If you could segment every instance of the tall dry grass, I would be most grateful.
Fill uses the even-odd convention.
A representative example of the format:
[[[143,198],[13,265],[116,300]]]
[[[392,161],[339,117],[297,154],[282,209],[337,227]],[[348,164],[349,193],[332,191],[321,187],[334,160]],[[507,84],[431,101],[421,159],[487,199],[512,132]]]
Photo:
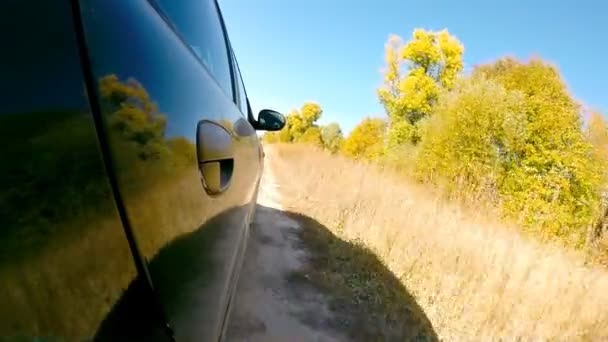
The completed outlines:
[[[582,255],[528,239],[498,222],[482,205],[467,210],[449,203],[419,185],[411,184],[395,174],[312,149],[308,146],[286,145],[266,146],[269,161],[279,179],[286,203],[291,209],[315,218],[343,239],[360,241],[375,253],[415,297],[431,321],[438,335],[443,339],[453,341],[478,340],[583,340],[608,340],[608,272],[598,267],[586,266]]]

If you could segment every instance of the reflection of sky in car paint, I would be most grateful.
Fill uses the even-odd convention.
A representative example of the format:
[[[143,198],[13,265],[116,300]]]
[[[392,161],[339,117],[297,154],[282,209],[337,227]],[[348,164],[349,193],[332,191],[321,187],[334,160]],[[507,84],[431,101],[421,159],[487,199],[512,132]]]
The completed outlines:
[[[191,45],[191,47],[197,56],[204,65],[209,69],[210,67],[207,62],[209,60],[211,60],[211,56],[209,56],[205,57],[200,47],[199,46]]]
[[[9,47],[3,50],[2,61],[0,68],[0,93],[7,94],[3,89],[9,89],[10,97],[3,96],[0,100],[0,113],[4,114],[21,113],[47,110],[81,110],[86,102],[85,89],[79,74],[74,72],[66,74],[64,71],[79,65],[79,58],[75,50],[75,41],[64,39],[65,33],[71,31],[71,13],[61,11],[62,7],[50,2],[42,2],[36,5],[37,9],[32,11],[28,2],[11,1],[3,9],[4,13],[14,12],[27,14],[29,20],[25,21],[23,16],[3,16],[3,24],[11,30],[0,30],[0,39],[5,42],[9,41]],[[65,41],[70,45],[60,46],[53,45]],[[20,53],[11,55],[11,46]],[[37,28],[52,27],[52,29],[42,31]],[[81,98],[74,98],[72,94],[82,94]],[[43,59],[40,51],[46,51]],[[38,84],[31,84],[33,79]]]
[[[198,46],[192,45],[190,45],[191,47],[194,51],[197,56],[203,61],[204,61],[204,60],[201,50]]]
[[[40,111],[67,110],[83,110],[87,108],[86,90],[80,73],[76,72],[65,74],[64,70],[79,70],[80,61],[75,49],[75,39],[70,46],[49,46],[49,42],[65,41],[52,36],[65,34],[72,31],[70,13],[57,13],[56,5],[39,4],[39,10],[30,12],[31,20],[27,23],[19,21],[12,22],[9,15],[4,22],[15,30],[1,32],[0,34],[10,34],[10,44],[19,44],[18,49],[25,52],[18,56],[5,53],[2,60],[7,62],[0,66],[1,87],[23,89],[23,91],[10,91],[12,97],[0,99],[0,113],[5,114]],[[106,60],[95,63],[96,78],[115,73],[122,82],[130,78],[137,80],[146,90],[161,112],[172,117],[167,121],[166,136],[194,136],[195,129],[187,118],[218,115],[218,113],[198,113],[202,91],[195,86],[200,79],[200,75],[191,75],[191,63],[201,63],[205,58],[195,59],[190,52],[178,53],[162,48],[168,44],[176,41],[160,41],[155,52],[148,51],[149,55],[144,58],[136,54],[139,50],[133,48],[133,43],[128,36],[116,34],[123,39],[108,41],[99,40],[101,50],[111,49],[120,53],[104,54]],[[148,32],[132,32],[142,26],[130,25],[128,20],[112,28],[122,32],[130,30],[133,35],[149,35]],[[43,32],[32,29],[31,22],[36,22],[38,27],[53,27],[56,29]],[[193,46],[193,50],[200,56],[201,48]],[[15,2],[16,10],[21,11],[22,4]],[[161,73],[157,66],[160,62],[164,66]],[[75,93],[83,94],[80,98],[73,97]],[[40,50],[46,51],[43,59]],[[36,80],[36,85],[31,84],[32,80]],[[175,77],[179,79],[179,83],[175,83]],[[67,53],[73,51],[73,56]],[[46,22],[52,19],[52,23]]]

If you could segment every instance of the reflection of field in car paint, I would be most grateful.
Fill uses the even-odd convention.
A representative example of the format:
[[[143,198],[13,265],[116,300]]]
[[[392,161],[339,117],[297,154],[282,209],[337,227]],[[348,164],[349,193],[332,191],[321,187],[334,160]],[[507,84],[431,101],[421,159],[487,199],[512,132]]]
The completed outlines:
[[[79,129],[90,129],[85,119],[69,116],[64,126],[72,128],[61,132],[77,132],[70,136],[63,133],[64,140],[57,139],[55,130],[51,130],[47,138],[44,133],[21,141],[40,141],[41,145],[31,158],[30,165],[36,166],[37,170],[19,170],[22,175],[31,171],[29,176],[6,186],[12,186],[15,190],[3,190],[2,208],[11,210],[22,219],[19,226],[5,226],[0,243],[2,254],[0,261],[0,303],[15,310],[0,319],[0,337],[20,331],[35,332],[43,337],[49,335],[82,338],[90,336],[118,298],[113,296],[121,293],[135,277],[135,271],[123,229],[114,210],[109,188],[101,173],[103,166],[97,156],[95,141],[85,141],[79,138],[95,137],[89,133],[78,134]],[[168,241],[172,240],[185,232],[171,230],[172,227],[194,226],[176,222],[190,217],[166,208],[180,202],[184,208],[196,204],[201,190],[190,186],[193,177],[199,177],[195,169],[189,171],[182,167],[170,167],[159,160],[154,162],[141,161],[134,163],[130,171],[121,173],[123,181],[130,181],[129,196],[136,196],[139,200],[128,209],[139,218],[151,217],[146,212],[173,213],[163,221],[133,222],[138,227],[147,227],[137,236],[144,236],[139,246],[149,258]],[[36,191],[36,183],[47,183],[55,180],[65,192]],[[17,191],[32,191],[21,196],[31,204],[26,206],[13,201]],[[93,149],[88,159],[68,160],[71,155],[85,155],[88,149]],[[38,160],[50,155],[58,162],[52,165],[45,160]],[[11,144],[16,150],[33,147]],[[41,220],[41,213],[49,213],[45,220]],[[10,216],[4,218],[14,222],[18,220]],[[31,117],[21,116],[29,123]],[[86,170],[95,170],[97,174],[91,173]]]
[[[86,113],[60,111],[0,116],[0,134],[2,153],[11,163],[2,164],[0,178],[2,193],[0,200],[2,231],[0,238],[0,303],[13,310],[0,312],[0,336],[12,335],[22,331],[47,336],[87,337],[115,299],[111,297],[128,284],[135,274],[122,228],[113,210],[110,191],[103,172],[103,165],[99,157],[93,126]]]
[[[122,225],[119,220],[103,165],[93,121],[89,113],[70,111],[38,112],[0,116],[0,143],[3,157],[13,162],[3,164],[0,170],[0,222],[2,226],[0,233],[0,304],[15,310],[0,312],[0,336],[9,336],[21,332],[43,336],[61,336],[73,339],[89,338],[136,275]],[[220,215],[217,208],[227,208],[227,203],[244,205],[233,210],[248,210],[247,203],[238,203],[243,194],[237,190],[250,188],[247,179],[235,179],[231,187],[235,189],[214,200],[217,205],[205,205],[205,194],[201,184],[194,144],[182,136],[166,137],[166,119],[142,85],[133,79],[121,80],[114,75],[106,75],[99,82],[102,109],[118,184],[140,251],[146,259],[152,261],[151,275],[169,312],[205,319],[203,314],[184,309],[183,299],[205,296],[204,284],[213,284],[215,293],[219,293],[229,276],[225,268],[213,274],[214,260],[232,257],[217,254],[223,242],[238,241],[238,232],[225,228],[219,235],[212,232],[213,219],[208,222],[203,221]],[[189,284],[172,283],[180,266],[182,271],[191,270],[195,276]],[[222,298],[205,298],[209,312],[220,309]],[[198,286],[199,292],[174,293],[176,286]],[[195,269],[183,262],[197,260]],[[241,151],[237,148],[234,159],[241,160]],[[208,276],[221,277],[220,281],[209,281]],[[236,145],[243,137],[235,137]]]
[[[90,336],[121,292],[136,275],[122,226],[117,217],[99,153],[93,125],[87,113],[59,111],[26,114],[6,115],[0,117],[2,154],[13,163],[3,163],[0,173],[2,188],[0,200],[2,230],[0,234],[0,301],[2,305],[14,309],[0,316],[0,336],[12,335],[21,331],[34,332],[42,336],[52,335],[79,338]],[[188,186],[198,175],[193,163],[190,169],[186,168],[188,158],[179,158],[175,151],[186,151],[181,155],[193,154],[194,147],[185,139],[166,140],[167,152],[157,159],[142,160],[135,149],[126,145],[117,159],[121,181],[129,184],[125,195],[141,198],[132,209],[134,213],[149,211],[166,213],[168,204],[179,202],[184,206],[193,205],[191,200],[200,196],[199,190]],[[138,222],[140,227],[147,227],[141,247],[150,256],[166,242],[183,233],[169,229],[185,225],[171,223],[188,217],[174,210],[172,217],[163,222]]]

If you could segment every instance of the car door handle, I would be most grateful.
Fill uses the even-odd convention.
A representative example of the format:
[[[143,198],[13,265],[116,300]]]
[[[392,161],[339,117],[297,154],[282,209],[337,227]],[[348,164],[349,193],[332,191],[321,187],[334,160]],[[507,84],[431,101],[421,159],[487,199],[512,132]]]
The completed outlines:
[[[202,120],[198,122],[197,131],[197,155],[198,163],[202,184],[209,195],[217,195],[226,191],[229,187],[233,178],[234,164],[234,155],[233,138],[229,131],[220,124],[207,120]]]

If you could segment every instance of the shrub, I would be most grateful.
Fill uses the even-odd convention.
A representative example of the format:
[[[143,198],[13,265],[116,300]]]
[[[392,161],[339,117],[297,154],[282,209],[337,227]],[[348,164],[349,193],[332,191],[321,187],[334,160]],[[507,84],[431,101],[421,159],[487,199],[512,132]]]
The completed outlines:
[[[327,125],[322,127],[321,128],[321,135],[323,142],[324,148],[332,153],[335,153],[339,151],[344,140],[342,131],[338,123],[331,123]]]
[[[347,156],[354,159],[376,160],[382,156],[384,148],[384,140],[386,129],[386,123],[384,120],[377,118],[365,118],[359,125],[355,127],[348,137],[346,138],[342,147],[342,152]]]
[[[490,65],[478,67],[470,78],[459,81],[453,91],[442,95],[431,118],[424,123],[421,151],[417,160],[417,175],[424,180],[432,180],[435,175],[448,179],[450,186],[454,189],[484,193],[500,204],[505,216],[516,220],[526,229],[537,232],[544,237],[556,237],[579,246],[584,242],[586,229],[598,214],[601,176],[600,163],[594,158],[592,148],[583,133],[578,106],[568,93],[556,69],[539,60],[522,63],[509,58]]]

